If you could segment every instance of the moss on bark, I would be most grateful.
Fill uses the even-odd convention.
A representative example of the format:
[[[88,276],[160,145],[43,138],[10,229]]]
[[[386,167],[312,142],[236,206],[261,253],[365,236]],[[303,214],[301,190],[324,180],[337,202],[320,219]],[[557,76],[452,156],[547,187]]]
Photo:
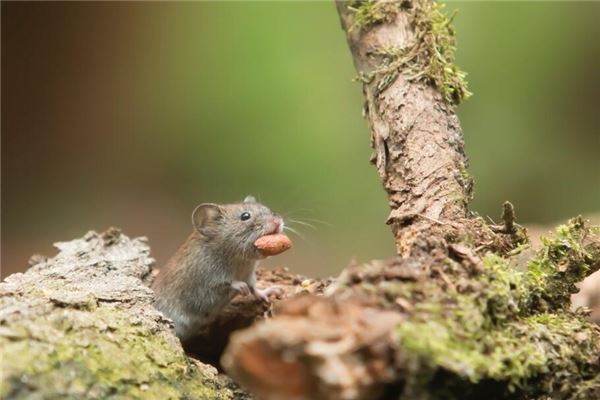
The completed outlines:
[[[393,21],[400,12],[409,13],[412,22],[413,38],[406,47],[378,47],[370,52],[378,65],[371,71],[363,71],[360,75],[361,79],[368,82],[378,78],[377,87],[378,92],[384,91],[402,72],[408,80],[423,81],[432,84],[441,92],[445,101],[450,104],[458,104],[473,94],[467,89],[466,73],[455,64],[456,40],[452,22],[455,12],[449,16],[444,12],[445,4],[424,0],[405,0],[391,1],[360,0],[348,3],[348,8],[353,14],[354,20],[350,29],[367,30],[379,24]]]
[[[129,239],[116,230],[111,230],[102,235],[90,232],[82,239],[56,244],[61,251],[56,257],[41,262],[24,273],[10,276],[0,286],[0,346],[2,353],[2,377],[0,381],[0,399],[15,399],[89,398],[93,399],[124,398],[165,399],[170,398],[223,399],[244,398],[228,380],[218,375],[215,369],[187,357],[173,333],[169,323],[152,305],[152,292],[143,282],[149,275],[153,261],[149,256],[149,248],[142,239]]]
[[[506,246],[492,252],[483,247],[478,254],[468,245],[457,243],[450,244],[446,253],[440,252],[348,267],[328,290],[325,298],[309,297],[296,298],[282,304],[275,316],[268,324],[257,324],[235,335],[225,356],[227,370],[242,383],[266,399],[277,399],[286,396],[297,399],[368,399],[457,400],[489,398],[498,399],[595,399],[600,395],[600,328],[586,319],[584,310],[571,310],[569,298],[576,283],[600,267],[600,238],[579,217],[558,228],[539,251],[531,252],[525,247]],[[278,373],[296,384],[292,387],[273,383],[272,373],[266,374],[263,369],[271,365],[284,365]],[[521,235],[508,236],[517,241],[523,240]]]
[[[471,259],[448,258],[439,265],[430,265],[429,277],[420,276],[413,282],[377,278],[371,283],[363,277],[356,285],[356,271],[349,271],[340,281],[338,291],[368,296],[373,294],[388,301],[379,304],[385,308],[402,311],[406,319],[395,329],[396,359],[401,366],[404,398],[447,399],[475,397],[488,390],[498,398],[523,397],[547,394],[555,398],[588,399],[600,389],[596,384],[600,375],[600,331],[597,326],[587,321],[583,310],[570,310],[570,295],[577,291],[575,285],[600,267],[600,240],[581,218],[576,218],[557,228],[553,237],[545,239],[543,247],[527,262],[511,262],[520,254],[505,257],[489,252],[480,259],[474,254]],[[369,276],[386,275],[383,270]]]

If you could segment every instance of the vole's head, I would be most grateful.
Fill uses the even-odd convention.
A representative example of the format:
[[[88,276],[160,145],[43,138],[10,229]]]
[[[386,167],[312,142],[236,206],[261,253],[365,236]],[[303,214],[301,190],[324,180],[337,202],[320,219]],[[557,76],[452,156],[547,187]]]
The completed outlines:
[[[283,219],[278,215],[274,213],[267,207],[257,202],[252,196],[247,196],[242,203],[219,205],[211,203],[204,203],[197,206],[192,215],[192,221],[194,228],[207,244],[218,251],[222,251],[226,255],[251,259],[263,258],[254,246],[254,242],[260,237],[270,234],[281,233],[284,226]]]

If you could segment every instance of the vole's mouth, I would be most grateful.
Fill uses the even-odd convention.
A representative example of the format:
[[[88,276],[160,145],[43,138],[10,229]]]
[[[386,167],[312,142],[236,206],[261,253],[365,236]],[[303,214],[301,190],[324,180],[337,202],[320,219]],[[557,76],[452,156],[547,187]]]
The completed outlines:
[[[271,229],[264,235],[270,235],[282,233],[284,229],[284,224],[283,220],[279,219],[276,219],[271,225]]]
[[[274,227],[264,235],[271,235],[281,233],[282,230],[280,226],[276,226]]]

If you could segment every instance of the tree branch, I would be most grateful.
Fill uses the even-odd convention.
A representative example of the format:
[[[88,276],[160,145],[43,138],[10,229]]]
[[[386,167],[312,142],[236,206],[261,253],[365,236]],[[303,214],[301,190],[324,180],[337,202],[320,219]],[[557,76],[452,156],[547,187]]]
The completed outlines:
[[[453,64],[453,33],[447,22],[431,20],[432,16],[439,19],[442,14],[427,1],[384,2],[354,1],[351,7],[348,2],[341,1],[336,3],[359,76],[363,79],[366,115],[371,131],[372,160],[376,166],[388,196],[391,210],[388,220],[396,239],[398,254],[405,256],[410,255],[416,242],[428,252],[433,244],[429,239],[432,227],[438,227],[440,222],[460,221],[467,216],[467,205],[470,199],[472,183],[466,172],[467,161],[464,151],[463,135],[452,104],[453,97],[444,97],[444,85],[453,85],[452,77],[439,78],[437,69],[456,70]],[[442,46],[446,46],[443,62],[433,65],[434,54]],[[454,93],[464,93],[462,86],[445,90]],[[438,77],[440,87],[434,85]]]

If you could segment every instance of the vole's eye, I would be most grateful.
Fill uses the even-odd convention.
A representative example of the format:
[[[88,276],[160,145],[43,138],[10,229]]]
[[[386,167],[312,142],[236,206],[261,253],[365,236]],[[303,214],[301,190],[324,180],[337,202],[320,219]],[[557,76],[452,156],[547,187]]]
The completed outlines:
[[[248,212],[243,212],[240,217],[242,221],[245,221],[250,219],[251,218],[251,214]]]

